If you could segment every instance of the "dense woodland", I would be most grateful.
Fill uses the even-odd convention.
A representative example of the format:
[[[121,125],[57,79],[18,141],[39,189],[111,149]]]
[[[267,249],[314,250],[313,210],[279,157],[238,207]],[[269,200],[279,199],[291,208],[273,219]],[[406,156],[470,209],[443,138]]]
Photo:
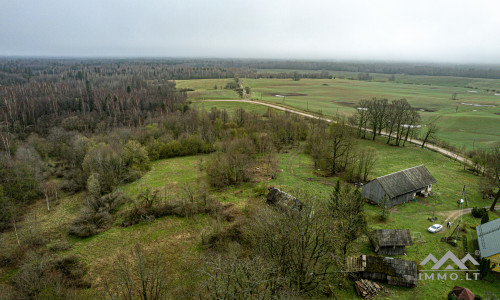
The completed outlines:
[[[372,99],[360,101],[357,115],[348,120],[338,119],[332,124],[268,110],[264,115],[238,109],[231,114],[224,110],[195,110],[186,101],[186,93],[176,88],[174,79],[268,76],[272,73],[256,73],[252,68],[297,68],[314,70],[338,68],[352,68],[351,64],[330,63],[270,62],[215,60],[136,60],[77,61],[73,60],[0,60],[0,230],[15,232],[17,247],[0,246],[0,266],[17,270],[8,283],[0,286],[0,298],[33,299],[103,298],[122,299],[158,299],[170,295],[187,297],[232,298],[281,298],[331,296],[335,288],[347,279],[341,272],[350,244],[367,229],[363,213],[363,200],[358,190],[338,182],[326,200],[304,193],[298,195],[305,205],[302,210],[254,206],[244,213],[231,213],[226,205],[211,197],[210,190],[236,185],[252,180],[256,166],[268,179],[279,175],[277,153],[302,144],[321,175],[342,177],[347,182],[366,181],[377,158],[375,149],[357,147],[357,138],[374,138],[384,131],[395,134],[386,141],[401,147],[414,135],[420,116],[405,100]],[[26,234],[19,234],[16,225],[24,216],[24,209],[35,201],[45,201],[49,213],[62,196],[83,193],[82,207],[65,233],[76,238],[87,238],[109,229],[120,218],[122,228],[171,215],[188,218],[198,214],[207,215],[217,221],[202,236],[204,260],[192,268],[204,270],[184,275],[193,277],[189,286],[173,287],[161,254],[136,246],[131,253],[112,262],[113,273],[99,287],[89,286],[85,265],[75,255],[65,256],[60,253],[72,247],[66,243],[51,244],[49,237],[33,224]],[[116,190],[119,186],[136,180],[149,170],[154,160],[201,153],[211,153],[200,166],[207,175],[207,182],[185,186],[179,194],[167,195],[155,190],[145,189],[134,199]],[[498,151],[484,152],[485,178],[490,178],[487,188],[498,185],[498,165],[486,163],[498,158]],[[380,71],[381,65],[358,65],[358,71]],[[298,74],[291,72],[271,75],[292,78]],[[316,72],[302,76],[331,76]],[[416,66],[400,65],[407,72]],[[460,68],[451,70],[460,74]]]
[[[130,78],[124,83],[138,86],[142,80],[164,80],[210,78],[232,78],[236,76],[250,78],[332,78],[336,72],[342,71],[359,73],[359,80],[371,80],[369,73],[441,76],[500,79],[500,66],[492,65],[465,65],[418,63],[410,63],[350,62],[283,60],[219,59],[136,59],[132,60],[122,59],[88,59],[84,60],[72,59],[34,59],[0,58],[0,85],[4,85],[29,82],[33,77],[38,81],[63,81],[72,79],[83,80],[91,74],[95,78],[103,78],[113,76],[122,78],[135,76],[135,79]],[[276,69],[291,71],[274,72],[265,71]],[[298,73],[294,70],[308,70],[312,71]]]

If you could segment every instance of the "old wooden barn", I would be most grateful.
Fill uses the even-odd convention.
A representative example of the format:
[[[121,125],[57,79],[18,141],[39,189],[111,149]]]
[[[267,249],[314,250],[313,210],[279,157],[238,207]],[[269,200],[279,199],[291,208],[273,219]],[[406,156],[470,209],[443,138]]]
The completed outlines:
[[[418,166],[414,167],[376,178],[363,186],[362,189],[362,196],[369,200],[376,203],[380,203],[387,197],[386,207],[391,207],[395,205],[411,201],[413,199],[418,195],[430,193],[432,185],[437,182],[423,164]]]
[[[267,204],[276,206],[284,209],[288,209],[301,210],[303,206],[302,202],[296,198],[285,192],[280,190],[274,187],[269,190],[269,192],[266,196],[266,202]]]
[[[412,241],[409,229],[384,229],[382,230],[376,230],[370,235],[370,240],[374,248],[374,252],[384,255],[403,255],[405,252],[405,246],[412,246]]]
[[[347,261],[347,267],[349,272],[357,272],[361,278],[366,279],[384,282],[393,285],[409,287],[415,287],[417,284],[417,265],[415,261],[410,261],[383,257],[369,256],[363,255],[359,257],[350,257]]]

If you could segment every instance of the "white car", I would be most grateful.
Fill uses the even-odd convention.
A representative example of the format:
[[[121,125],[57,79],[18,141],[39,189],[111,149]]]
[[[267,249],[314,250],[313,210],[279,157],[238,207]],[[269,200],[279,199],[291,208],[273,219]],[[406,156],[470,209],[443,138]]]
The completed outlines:
[[[438,232],[438,231],[442,230],[443,226],[440,224],[435,224],[431,226],[428,229],[429,232],[434,233]]]

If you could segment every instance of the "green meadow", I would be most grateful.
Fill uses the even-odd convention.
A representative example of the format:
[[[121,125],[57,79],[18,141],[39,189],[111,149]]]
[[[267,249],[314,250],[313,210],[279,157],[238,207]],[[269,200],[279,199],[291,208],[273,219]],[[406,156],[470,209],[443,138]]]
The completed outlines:
[[[357,102],[362,99],[381,98],[393,99],[406,98],[413,107],[421,111],[423,126],[434,120],[439,126],[438,138],[458,148],[466,147],[469,151],[500,141],[500,80],[451,77],[425,76],[395,75],[396,81],[388,81],[389,74],[373,74],[373,81],[366,81],[347,79],[356,77],[356,73],[336,72],[332,74],[345,78],[325,79],[303,79],[296,81],[289,79],[242,79],[244,85],[251,88],[250,99],[273,103],[313,112],[319,112],[328,116],[350,116],[356,112]],[[204,79],[202,80],[191,80],[177,81],[178,87],[195,89],[187,94],[190,100],[225,99],[239,99],[237,92],[220,89],[228,79]],[[269,70],[273,73],[286,70]],[[455,93],[456,100],[451,99]],[[219,89],[214,90],[216,84]]]
[[[377,159],[371,178],[383,175],[418,165],[424,164],[437,180],[432,196],[392,208],[387,221],[379,221],[381,211],[379,207],[366,203],[365,208],[369,228],[408,228],[416,238],[413,246],[407,247],[407,255],[399,258],[421,261],[430,253],[437,257],[450,250],[460,257],[464,255],[463,244],[459,242],[457,248],[441,241],[441,237],[450,235],[450,231],[446,230],[433,235],[425,230],[433,224],[426,219],[432,216],[438,216],[436,223],[443,223],[450,212],[458,209],[456,202],[461,195],[462,187],[466,185],[469,207],[488,205],[490,201],[483,199],[477,191],[480,178],[464,170],[459,163],[434,152],[413,146],[401,147],[387,146],[383,140],[372,141],[358,140],[363,147],[374,147],[377,151]],[[200,215],[191,218],[165,217],[157,219],[150,223],[143,223],[125,228],[119,226],[119,218],[112,228],[95,236],[83,239],[68,237],[66,233],[61,231],[74,217],[84,196],[65,197],[50,213],[46,213],[43,201],[38,202],[30,208],[30,219],[36,219],[45,231],[59,233],[60,238],[68,240],[73,247],[67,252],[78,254],[90,269],[90,274],[100,274],[94,278],[93,286],[99,287],[99,280],[112,269],[109,263],[115,255],[139,242],[147,248],[155,248],[172,258],[169,266],[176,275],[173,281],[180,286],[187,283],[183,276],[190,270],[197,267],[202,256],[201,235],[215,222],[210,216]],[[248,205],[265,205],[265,197],[259,191],[270,186],[275,186],[293,194],[301,192],[315,196],[326,201],[337,179],[316,175],[311,157],[302,152],[303,147],[299,146],[280,154],[280,173],[276,179],[258,182],[253,182],[221,189],[211,189],[209,194],[224,203],[232,203],[243,212]],[[202,183],[207,177],[200,167],[209,155],[198,155],[155,161],[151,170],[140,179],[119,189],[134,198],[140,189],[150,188],[171,194],[179,193],[184,186]],[[380,295],[379,299],[433,299],[441,297],[459,283],[453,280],[421,280],[416,288],[388,287],[389,293]],[[485,290],[500,294],[500,285],[483,281],[469,281],[460,273],[459,284],[483,296]],[[350,255],[374,254],[367,238],[363,236],[351,245]],[[459,234],[469,236],[468,243],[472,245],[474,233],[471,227],[479,224],[479,220],[468,215],[463,216],[462,224],[466,231]],[[337,298],[355,298],[354,286],[350,285],[337,291]],[[490,214],[491,219],[497,218],[497,214]]]

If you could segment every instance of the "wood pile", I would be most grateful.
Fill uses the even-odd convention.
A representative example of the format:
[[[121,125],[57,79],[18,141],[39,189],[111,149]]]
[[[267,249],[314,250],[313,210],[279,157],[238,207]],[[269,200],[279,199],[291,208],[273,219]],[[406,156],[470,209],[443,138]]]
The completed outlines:
[[[380,285],[375,282],[368,280],[362,279],[358,281],[355,281],[355,288],[358,295],[359,296],[363,298],[367,298],[368,299],[376,296],[382,289]]]

